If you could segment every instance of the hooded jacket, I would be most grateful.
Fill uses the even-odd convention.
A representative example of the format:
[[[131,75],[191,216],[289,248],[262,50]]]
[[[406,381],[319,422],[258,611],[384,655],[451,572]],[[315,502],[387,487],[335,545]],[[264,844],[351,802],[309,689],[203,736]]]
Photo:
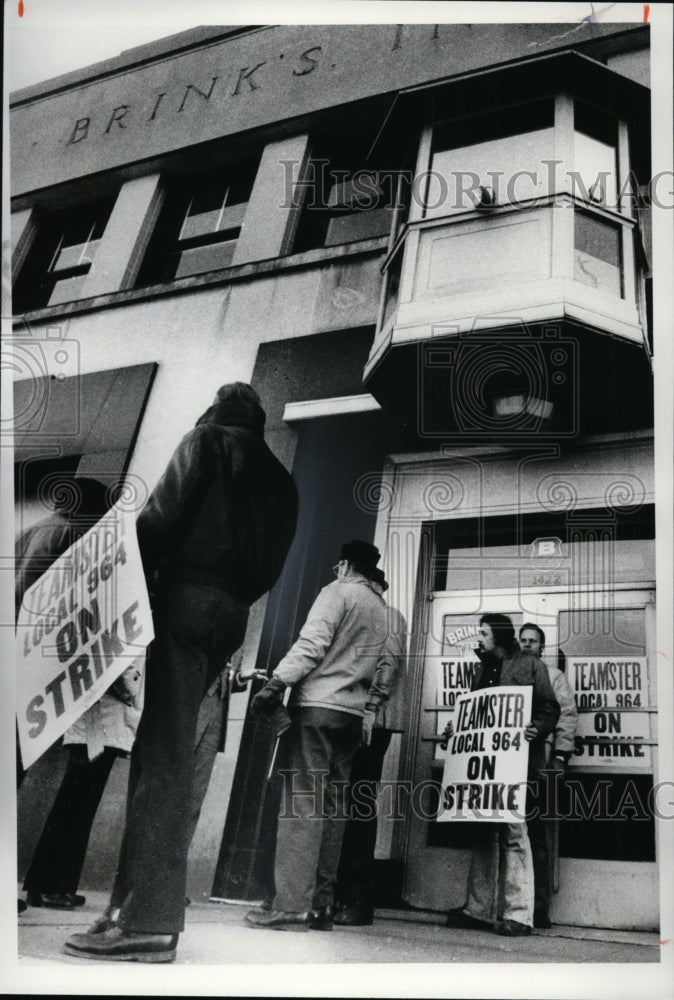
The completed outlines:
[[[218,587],[248,606],[269,590],[279,576],[295,532],[298,498],[293,479],[263,441],[264,411],[253,399],[241,395],[212,405],[180,443],[137,521],[139,544],[147,574],[158,571],[160,579]]]

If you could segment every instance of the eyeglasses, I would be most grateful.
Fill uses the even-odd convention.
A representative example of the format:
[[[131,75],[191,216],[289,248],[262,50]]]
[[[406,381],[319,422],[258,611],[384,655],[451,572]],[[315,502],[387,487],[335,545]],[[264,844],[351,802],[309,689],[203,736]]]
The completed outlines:
[[[338,577],[340,568],[341,566],[341,562],[339,562],[333,566],[332,570],[335,576]]]

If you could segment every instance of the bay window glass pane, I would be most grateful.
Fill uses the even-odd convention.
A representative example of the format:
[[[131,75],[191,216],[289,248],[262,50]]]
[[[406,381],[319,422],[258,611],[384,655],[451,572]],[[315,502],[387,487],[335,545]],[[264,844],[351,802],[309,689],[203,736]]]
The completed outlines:
[[[617,211],[616,158],[616,148],[578,131],[574,132],[574,190],[577,196],[591,200]]]
[[[554,160],[554,107],[551,98],[443,122],[434,127],[433,148],[424,213],[426,217],[440,217],[474,209],[479,198],[479,186],[493,189],[497,204],[520,202],[547,194],[552,170],[546,162]]]
[[[574,184],[575,194],[580,198],[593,200],[613,210],[618,210],[617,201],[617,140],[618,132],[616,119],[602,110],[584,101],[575,100],[574,105]]]
[[[622,276],[620,243],[621,235],[619,227],[602,219],[583,212],[575,212],[574,248],[574,279],[601,291],[622,297]]]

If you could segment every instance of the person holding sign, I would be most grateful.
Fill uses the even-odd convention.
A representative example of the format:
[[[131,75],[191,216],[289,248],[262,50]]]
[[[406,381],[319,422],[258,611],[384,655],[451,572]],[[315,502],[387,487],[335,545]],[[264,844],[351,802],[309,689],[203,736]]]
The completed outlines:
[[[449,911],[446,926],[457,928],[488,928],[506,936],[521,936],[531,934],[534,906],[534,882],[531,850],[524,815],[521,822],[504,822],[474,823],[466,904]],[[552,689],[545,665],[530,653],[521,651],[516,639],[512,620],[504,614],[488,613],[481,616],[477,654],[480,661],[470,691],[526,684],[532,686],[532,718],[523,728],[524,739],[529,742],[529,773],[540,770],[545,761],[545,740],[556,724],[560,710]],[[449,739],[455,732],[451,721],[444,732]]]
[[[93,822],[110,773],[117,757],[129,755],[141,714],[143,665],[140,661],[129,667],[92,706],[71,725],[63,736],[63,743],[69,750],[65,773],[47,818],[24,880],[28,905],[64,910],[83,905],[86,898],[77,892]],[[56,559],[99,522],[110,506],[110,491],[99,481],[86,477],[62,477],[51,486],[53,513],[22,533],[16,540],[15,598],[17,613],[27,589],[40,580]]]
[[[181,441],[137,521],[138,540],[153,598],[155,640],[149,648],[144,710],[131,760],[125,829],[109,906],[87,933],[71,935],[65,945],[66,953],[77,957],[121,961],[170,962],[175,958],[178,935],[183,930],[196,729],[201,702],[211,683],[243,641],[250,606],[271,588],[280,574],[296,529],[297,492],[293,479],[264,442],[265,415],[256,392],[247,384],[234,383],[220,387],[213,403]]]
[[[548,782],[544,773],[535,776],[533,780],[541,783],[538,795],[532,796],[531,804],[536,813],[528,821],[528,832],[532,851],[535,887],[534,927],[546,929],[551,927],[549,912],[551,890],[553,853],[553,823],[539,815],[540,811],[553,815],[556,802],[554,776],[555,772],[563,774],[575,746],[575,736],[577,724],[577,708],[574,694],[564,674],[560,669],[546,662],[546,666],[553,691],[560,707],[560,715],[554,730],[546,739],[546,769],[553,772],[552,780]],[[519,642],[523,650],[541,659],[545,646],[545,634],[539,626],[526,622],[519,630]]]

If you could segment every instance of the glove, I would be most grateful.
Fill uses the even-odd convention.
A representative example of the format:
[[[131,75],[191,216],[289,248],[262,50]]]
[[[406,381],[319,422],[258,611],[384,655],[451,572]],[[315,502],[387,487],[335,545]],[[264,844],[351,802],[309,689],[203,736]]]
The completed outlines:
[[[362,720],[362,727],[361,744],[368,747],[371,743],[372,735],[376,714],[377,713],[366,708]]]
[[[271,713],[268,717],[268,721],[274,729],[277,737],[278,738],[290,728],[292,721],[290,715],[282,702],[276,704],[276,708]]]
[[[286,687],[285,683],[277,677],[272,676],[267,683],[253,698],[251,704],[251,712],[256,715],[271,715],[282,701],[284,692]]]

